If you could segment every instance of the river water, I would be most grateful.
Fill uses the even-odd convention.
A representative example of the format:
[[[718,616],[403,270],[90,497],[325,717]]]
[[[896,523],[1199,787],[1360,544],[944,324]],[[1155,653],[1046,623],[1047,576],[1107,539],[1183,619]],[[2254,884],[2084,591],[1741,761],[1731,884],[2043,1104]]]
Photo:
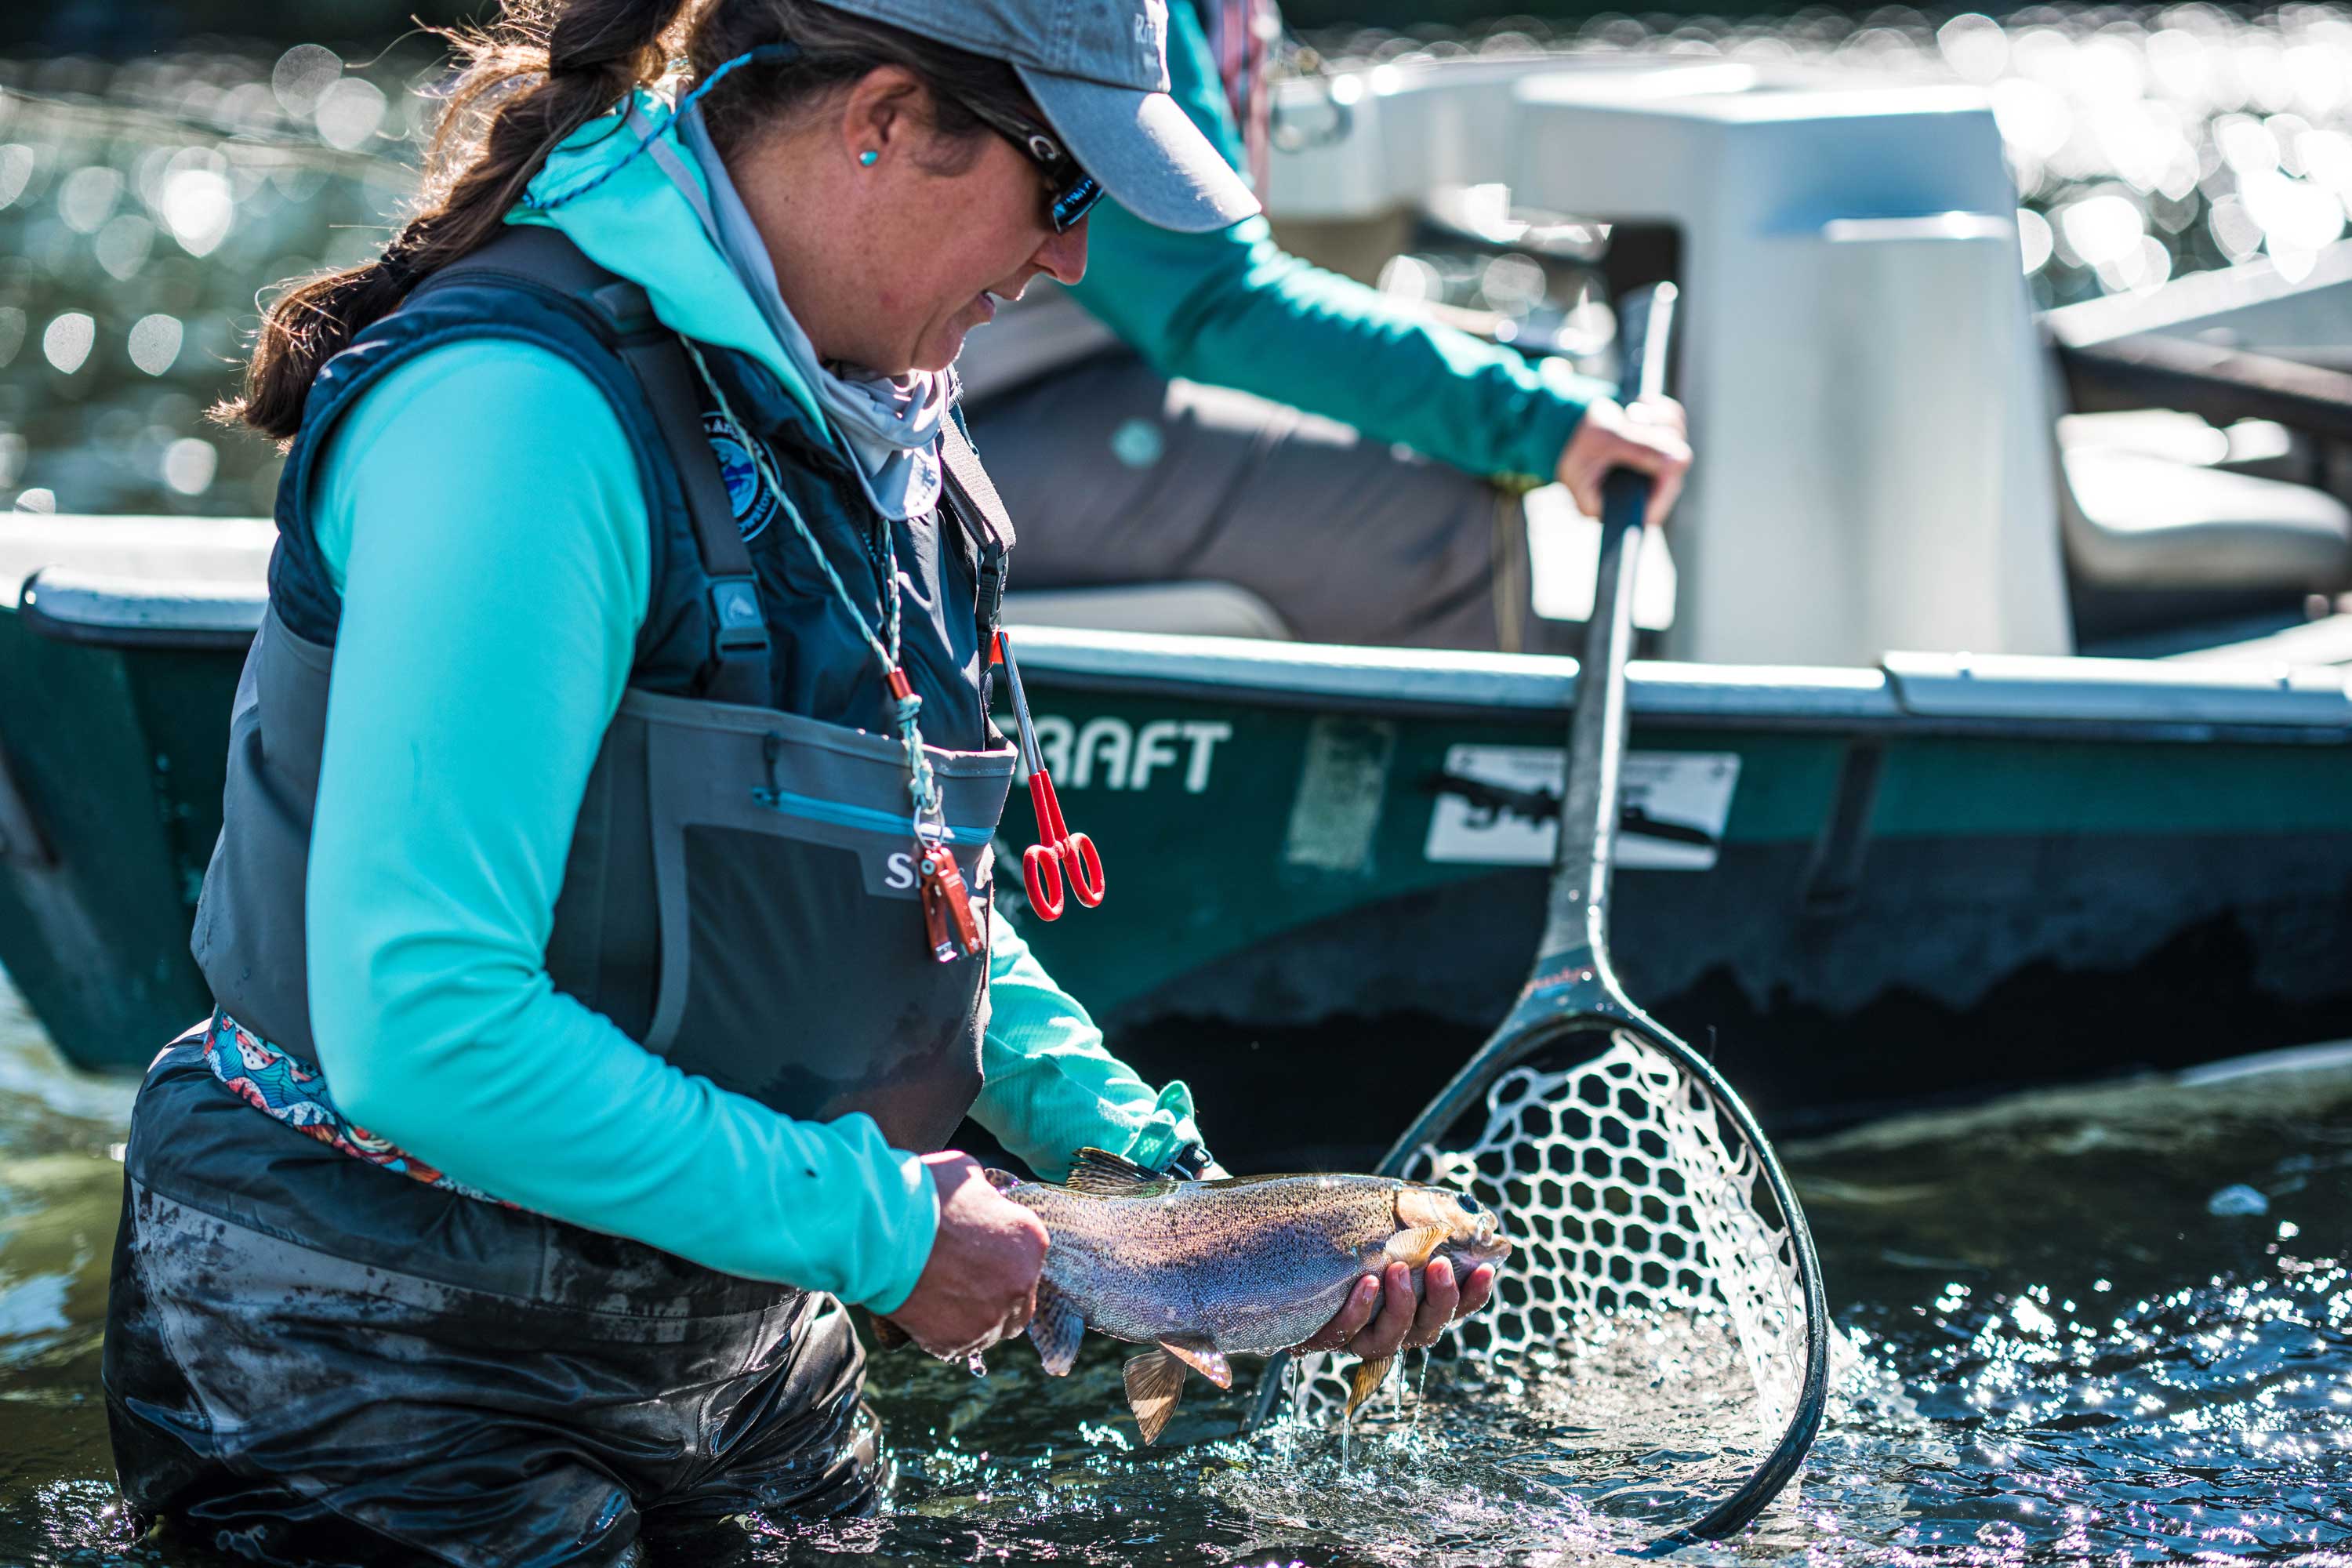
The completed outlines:
[[[2352,1563],[2352,1050],[2254,1068],[2061,1092],[1865,1128],[1784,1150],[1821,1243],[1834,1314],[1853,1349],[1835,1410],[1797,1489],[1735,1542],[1685,1552],[1685,1562],[1846,1564],[2120,1563],[2222,1558]],[[877,1517],[782,1532],[753,1543],[755,1560],[802,1563],[1536,1563],[1594,1560],[1646,1542],[1737,1429],[1716,1426],[1659,1366],[1706,1363],[1634,1333],[1610,1356],[1537,1385],[1486,1384],[1451,1365],[1411,1366],[1346,1436],[1298,1428],[1232,1438],[1241,1402],[1195,1381],[1162,1448],[1138,1451],[1118,1400],[1120,1348],[1094,1338],[1072,1377],[1045,1379],[1026,1343],[1002,1348],[987,1378],[902,1354],[877,1362],[874,1393],[901,1463],[890,1505]],[[202,1553],[134,1540],[113,1499],[97,1372],[129,1086],[66,1070],[12,995],[0,986],[0,1563],[209,1563]]]

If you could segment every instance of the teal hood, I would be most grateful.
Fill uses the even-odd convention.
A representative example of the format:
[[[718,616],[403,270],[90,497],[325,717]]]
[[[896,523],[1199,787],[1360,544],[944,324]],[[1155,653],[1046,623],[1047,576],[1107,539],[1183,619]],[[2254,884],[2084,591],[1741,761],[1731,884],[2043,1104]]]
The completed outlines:
[[[581,128],[551,153],[526,192],[530,202],[546,202],[576,188],[583,192],[551,211],[520,205],[506,220],[556,227],[598,265],[645,288],[658,320],[673,330],[698,342],[740,351],[766,367],[821,427],[830,428],[814,392],[788,357],[726,258],[708,235],[691,205],[652,157],[633,157],[641,134],[628,127],[625,104]],[[681,145],[666,100],[642,89],[632,100],[646,121],[662,125],[661,138],[678,149],[682,165],[700,180],[693,155]]]

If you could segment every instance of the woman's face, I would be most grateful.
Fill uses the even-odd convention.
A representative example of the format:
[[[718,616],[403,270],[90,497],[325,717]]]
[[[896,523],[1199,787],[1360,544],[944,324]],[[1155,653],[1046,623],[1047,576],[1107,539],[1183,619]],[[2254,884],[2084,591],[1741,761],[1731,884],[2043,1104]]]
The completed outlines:
[[[1086,270],[1087,225],[1059,234],[1051,227],[1045,176],[1041,168],[1003,136],[986,130],[966,138],[946,138],[933,127],[929,93],[911,74],[880,67],[846,92],[837,109],[786,134],[748,146],[730,170],[771,251],[784,300],[821,355],[885,374],[943,369],[959,355],[967,334],[1040,274],[1075,284]]]
[[[1040,167],[1001,135],[983,131],[973,143],[940,144],[935,161],[903,157],[884,197],[887,216],[899,237],[887,252],[891,264],[876,268],[869,353],[887,356],[883,362],[858,361],[887,372],[943,369],[958,356],[968,332],[993,319],[999,300],[1017,300],[1030,280],[1042,273],[1067,285],[1080,280],[1087,263],[1087,222],[1057,234],[1046,216],[1050,196]],[[925,162],[959,172],[935,174],[923,167]]]

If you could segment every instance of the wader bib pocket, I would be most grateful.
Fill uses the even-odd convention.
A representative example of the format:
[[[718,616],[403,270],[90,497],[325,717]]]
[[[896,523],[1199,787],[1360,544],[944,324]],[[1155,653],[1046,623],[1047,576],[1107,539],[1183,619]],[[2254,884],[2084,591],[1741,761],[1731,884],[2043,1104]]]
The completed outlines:
[[[828,1120],[858,1110],[872,1115],[894,1146],[923,1151],[940,1147],[979,1094],[988,958],[938,963],[924,938],[905,748],[893,739],[782,712],[629,692],[621,702],[611,742],[630,743],[643,731],[659,953],[647,1047],[681,1068],[803,1119]],[[1012,784],[1012,750],[961,753],[927,746],[951,835],[950,847],[984,923],[992,874],[992,839]]]

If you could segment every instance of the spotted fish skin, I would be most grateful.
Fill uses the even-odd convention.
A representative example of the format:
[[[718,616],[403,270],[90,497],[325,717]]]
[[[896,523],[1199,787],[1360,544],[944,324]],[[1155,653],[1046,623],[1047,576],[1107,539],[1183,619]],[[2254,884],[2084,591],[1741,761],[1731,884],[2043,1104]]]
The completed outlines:
[[[1150,1343],[1171,1337],[1205,1336],[1221,1351],[1267,1353],[1298,1344],[1329,1321],[1395,1232],[1394,1193],[1405,1184],[1371,1177],[1286,1176],[1155,1184],[1129,1196],[1088,1195],[1034,1183],[1013,1188],[1006,1196],[1038,1214],[1050,1236],[1044,1283],[1078,1310],[1088,1328],[1124,1341]]]
[[[1227,1385],[1226,1352],[1267,1353],[1293,1348],[1320,1330],[1339,1311],[1358,1279],[1402,1260],[1419,1277],[1430,1260],[1446,1256],[1459,1275],[1509,1253],[1494,1215],[1450,1190],[1378,1176],[1306,1174],[1194,1180],[1160,1179],[1114,1156],[1088,1150],[1067,1185],[1024,1182],[995,1171],[990,1175],[1009,1200],[1034,1211],[1048,1230],[1049,1245],[1031,1331],[1050,1373],[1067,1372],[1084,1327],[1117,1339],[1161,1347],[1129,1363],[1128,1386],[1149,1442],[1174,1407],[1184,1365]]]

